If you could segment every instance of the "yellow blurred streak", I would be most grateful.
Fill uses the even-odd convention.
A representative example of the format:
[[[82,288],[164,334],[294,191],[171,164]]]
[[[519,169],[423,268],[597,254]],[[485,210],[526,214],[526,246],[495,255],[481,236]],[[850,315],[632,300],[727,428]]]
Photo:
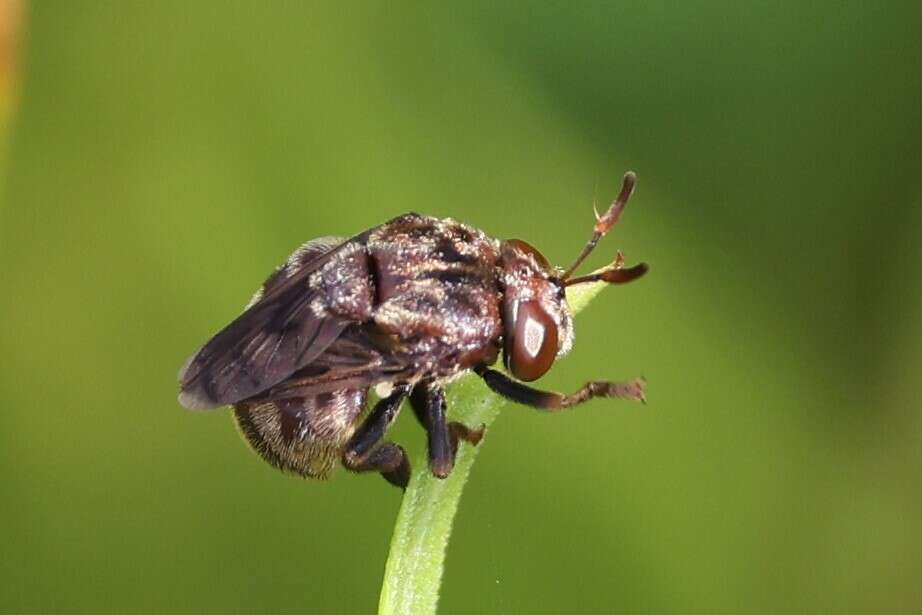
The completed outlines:
[[[19,56],[19,48],[24,1],[20,0],[0,0],[0,128],[3,132],[4,139],[15,107],[17,91]]]

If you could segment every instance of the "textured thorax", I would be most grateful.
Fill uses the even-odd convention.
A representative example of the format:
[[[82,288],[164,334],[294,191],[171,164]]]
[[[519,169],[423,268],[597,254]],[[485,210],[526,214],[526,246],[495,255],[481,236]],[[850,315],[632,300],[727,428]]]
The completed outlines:
[[[502,332],[498,303],[499,295],[496,266],[499,255],[499,242],[477,230],[453,220],[406,214],[376,229],[368,239],[367,247],[376,287],[374,320],[381,330],[398,337],[404,350],[419,355],[419,368],[445,372],[465,368],[496,354],[496,341]],[[457,361],[452,370],[441,367],[450,356]]]

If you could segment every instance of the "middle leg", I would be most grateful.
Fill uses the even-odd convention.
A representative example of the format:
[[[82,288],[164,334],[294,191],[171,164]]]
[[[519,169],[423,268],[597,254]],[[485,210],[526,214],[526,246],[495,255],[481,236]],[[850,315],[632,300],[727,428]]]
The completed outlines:
[[[427,430],[430,471],[438,478],[446,478],[453,468],[459,440],[463,440],[474,445],[479,443],[484,433],[484,427],[474,430],[458,422],[447,422],[447,408],[444,389],[430,380],[422,382],[415,386],[410,398],[411,405],[418,420]]]

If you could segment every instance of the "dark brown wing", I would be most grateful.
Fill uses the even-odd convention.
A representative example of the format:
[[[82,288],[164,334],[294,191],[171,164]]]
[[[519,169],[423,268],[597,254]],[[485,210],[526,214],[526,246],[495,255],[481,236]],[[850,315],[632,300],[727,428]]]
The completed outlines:
[[[269,278],[242,314],[216,335],[185,364],[179,375],[181,387],[179,403],[188,409],[207,409],[238,402],[263,392],[314,360],[336,340],[351,321],[328,316],[319,319],[310,308],[310,304],[323,289],[308,286],[308,276],[325,263],[344,246],[353,242],[365,243],[367,232],[346,241],[334,238],[323,238],[304,245],[290,257],[288,263]]]
[[[350,324],[341,334],[321,355],[286,379],[257,396],[257,400],[275,400],[308,397],[338,390],[366,388],[382,382],[403,382],[411,380],[416,376],[419,366],[415,365],[411,357],[396,351],[396,345],[378,331],[374,324]]]

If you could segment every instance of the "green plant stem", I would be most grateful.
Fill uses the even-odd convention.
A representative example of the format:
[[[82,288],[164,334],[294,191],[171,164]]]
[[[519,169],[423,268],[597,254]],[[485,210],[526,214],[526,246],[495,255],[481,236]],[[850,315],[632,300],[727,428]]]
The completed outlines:
[[[478,452],[484,445],[483,440],[477,447],[460,444],[452,474],[446,479],[437,479],[428,470],[428,461],[425,451],[412,461],[413,476],[404,495],[392,538],[379,603],[379,615],[428,615],[436,612],[447,546],[462,492]],[[483,424],[489,428],[507,401],[488,390],[478,378],[466,377],[453,385],[449,392],[451,418],[473,427]],[[574,314],[586,306],[605,284],[596,283],[573,286],[568,291],[568,302]]]

